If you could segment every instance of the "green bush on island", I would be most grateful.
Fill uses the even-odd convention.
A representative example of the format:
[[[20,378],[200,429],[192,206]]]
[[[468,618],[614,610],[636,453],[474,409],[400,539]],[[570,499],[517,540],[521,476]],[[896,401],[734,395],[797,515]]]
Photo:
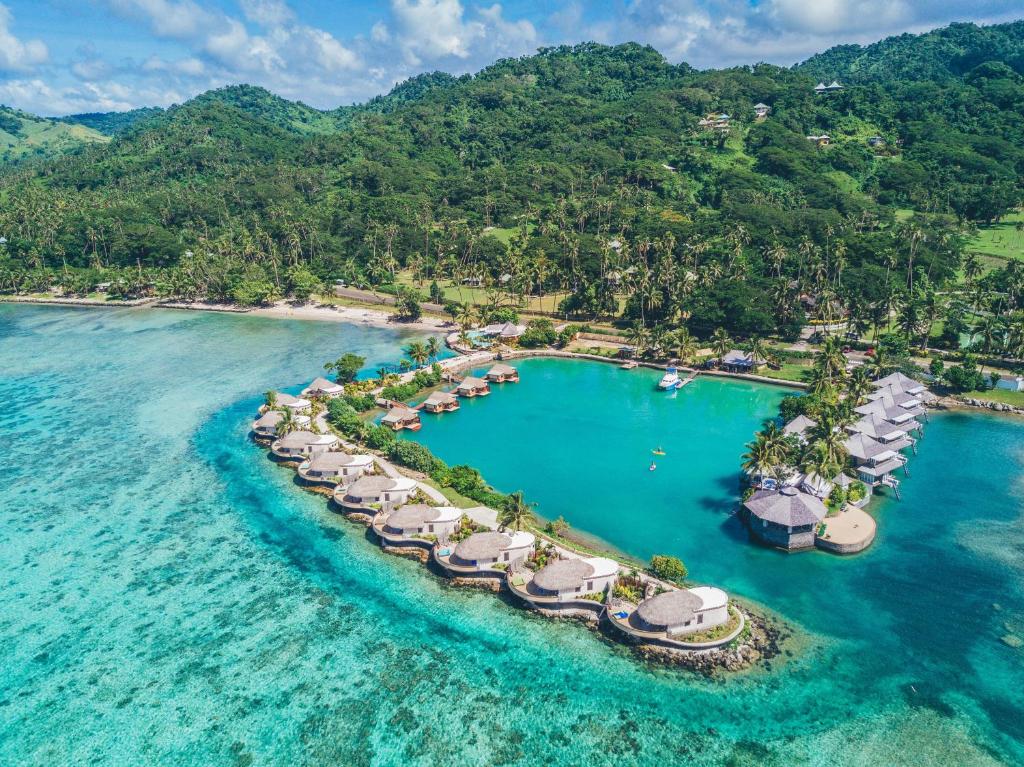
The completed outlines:
[[[857,503],[867,496],[866,486],[862,482],[856,481],[849,486],[847,493],[847,500],[851,503]]]
[[[536,319],[529,322],[526,329],[519,339],[519,345],[525,348],[537,348],[554,344],[558,337],[558,333],[555,331],[553,323],[547,319]]]
[[[547,534],[556,537],[561,537],[565,536],[570,528],[569,524],[561,515],[554,520],[547,523],[544,529]]]
[[[327,409],[327,420],[342,433],[357,439],[362,439],[368,427],[366,423],[360,415],[348,402],[341,398],[336,398],[328,402]]]
[[[518,323],[519,319],[519,315],[516,310],[510,307],[497,307],[486,312],[483,317],[485,323],[490,324]]]
[[[635,604],[638,604],[642,599],[642,591],[638,586],[631,583],[620,581],[613,587],[613,596]]]
[[[661,579],[681,585],[685,580],[688,575],[688,571],[682,560],[676,557],[667,555],[656,555],[651,558],[648,569],[652,574]]]
[[[354,381],[358,372],[362,369],[366,362],[365,357],[350,353],[345,353],[335,361],[331,362],[325,363],[324,368],[328,373],[333,373],[337,382],[343,384],[348,384]]]
[[[388,453],[395,442],[397,442],[397,438],[394,431],[387,427],[379,425],[374,425],[367,428],[364,438],[366,445],[372,449]]]
[[[442,368],[435,362],[430,369],[417,371],[409,382],[387,386],[381,391],[381,396],[387,399],[395,401],[406,401],[417,395],[421,390],[439,385],[442,379]]]
[[[447,470],[446,464],[434,456],[430,450],[424,446],[415,442],[395,439],[389,446],[387,450],[389,458],[396,462],[416,471],[419,471],[432,477],[443,476]]]

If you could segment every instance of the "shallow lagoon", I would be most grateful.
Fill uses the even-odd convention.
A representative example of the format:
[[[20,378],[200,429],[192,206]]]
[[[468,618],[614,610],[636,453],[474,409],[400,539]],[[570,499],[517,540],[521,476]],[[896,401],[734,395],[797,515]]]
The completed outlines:
[[[746,545],[718,503],[732,487],[705,489],[691,514],[706,516],[699,536],[687,536],[685,512],[665,540],[627,534],[644,528],[626,524],[593,531],[626,551],[671,550],[684,554],[696,576],[770,604],[813,634],[806,655],[781,667],[719,683],[640,667],[624,651],[581,629],[538,619],[488,596],[451,590],[410,562],[384,556],[353,526],[327,513],[321,499],[296,491],[290,473],[267,462],[245,437],[252,412],[265,388],[303,384],[341,350],[365,353],[370,368],[394,358],[405,339],[395,332],[331,324],[159,311],[97,311],[0,306],[0,394],[7,404],[0,431],[9,456],[0,466],[0,648],[8,670],[0,680],[0,763],[193,764],[596,764],[974,764],[1022,761],[1021,654],[999,643],[1003,621],[1021,621],[1023,423],[976,415],[933,418],[902,502],[880,506],[880,542],[865,556],[847,561],[813,554],[787,557]],[[503,432],[487,411],[518,392],[509,387],[450,417],[485,422],[492,441]],[[654,433],[669,453],[653,474],[662,478],[685,449]],[[720,474],[731,474],[740,445],[714,445],[731,458]],[[577,443],[557,451],[577,462],[591,447]],[[465,454],[498,481],[468,438]],[[546,513],[558,502],[531,490]],[[568,442],[592,436],[553,433]],[[647,480],[645,455],[635,471]],[[601,367],[608,377],[634,374]],[[558,393],[583,400],[583,390]]]

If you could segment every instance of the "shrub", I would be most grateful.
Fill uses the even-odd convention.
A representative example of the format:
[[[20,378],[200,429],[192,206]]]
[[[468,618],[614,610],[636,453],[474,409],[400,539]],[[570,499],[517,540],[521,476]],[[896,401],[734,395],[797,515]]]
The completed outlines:
[[[436,472],[442,471],[447,468],[445,464],[434,456],[428,448],[418,443],[396,439],[388,446],[388,454],[391,459],[409,468],[432,476]]]
[[[394,431],[384,426],[377,425],[368,427],[365,438],[366,444],[371,448],[385,452],[389,452],[391,447],[397,440]]]
[[[688,575],[688,571],[682,560],[674,556],[660,555],[656,555],[652,557],[648,568],[650,572],[660,579],[680,584],[685,580]]]
[[[552,322],[546,319],[533,320],[529,323],[525,332],[520,336],[519,345],[528,348],[535,348],[554,344],[558,337]]]

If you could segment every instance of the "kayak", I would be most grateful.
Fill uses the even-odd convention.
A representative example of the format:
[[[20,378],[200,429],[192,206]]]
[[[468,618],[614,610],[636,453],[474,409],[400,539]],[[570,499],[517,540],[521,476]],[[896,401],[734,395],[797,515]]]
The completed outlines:
[[[657,456],[665,456],[666,454],[667,453],[663,450],[659,449],[654,449],[651,453]]]

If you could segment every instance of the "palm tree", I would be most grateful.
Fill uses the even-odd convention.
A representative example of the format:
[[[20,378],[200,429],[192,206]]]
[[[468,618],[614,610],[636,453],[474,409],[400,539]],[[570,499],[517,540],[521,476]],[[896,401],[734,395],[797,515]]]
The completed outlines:
[[[413,341],[404,350],[417,368],[424,367],[430,355],[425,344],[420,341]]]
[[[268,390],[265,394],[265,400],[266,406],[270,409],[276,408],[277,402],[277,395],[276,391],[272,390]]]
[[[776,466],[775,457],[770,447],[761,435],[757,435],[756,439],[746,445],[747,451],[742,455],[743,460],[742,467],[750,476],[764,477],[772,474]]]
[[[844,466],[849,453],[846,447],[846,434],[840,427],[837,415],[827,409],[818,414],[817,424],[810,430],[810,449],[823,450],[828,461]]]
[[[684,364],[689,364],[694,359],[697,349],[697,345],[695,340],[686,327],[677,329],[673,334],[669,343],[680,361]]]
[[[426,342],[426,350],[430,360],[436,360],[440,352],[441,347],[437,336],[430,336]]]
[[[647,329],[640,323],[636,323],[631,326],[627,332],[627,341],[634,349],[634,356],[641,356],[647,347],[649,335]]]
[[[830,481],[836,478],[841,470],[842,466],[824,443],[815,441],[805,452],[800,467],[805,474],[815,474],[822,479]]]
[[[858,406],[863,404],[867,396],[873,389],[871,381],[866,367],[862,366],[854,369],[846,382],[846,392],[849,398]]]
[[[832,380],[840,380],[845,378],[847,360],[842,350],[842,344],[836,336],[830,336],[825,339],[821,350],[815,360],[814,365],[822,370],[826,377]]]
[[[504,527],[518,531],[533,519],[531,507],[536,505],[526,502],[522,491],[518,491],[506,496],[498,521]]]
[[[282,418],[275,427],[275,432],[278,437],[284,436],[296,430],[297,426],[292,410],[286,407],[283,412]]]
[[[716,357],[720,360],[732,349],[733,342],[726,331],[722,328],[717,328],[714,332],[711,339],[711,348]]]
[[[763,339],[755,335],[750,338],[747,344],[749,354],[756,367],[758,361],[766,361],[770,350],[768,346]]]
[[[381,385],[385,385],[389,374],[387,367],[382,367],[377,370],[377,376],[379,380]]]

